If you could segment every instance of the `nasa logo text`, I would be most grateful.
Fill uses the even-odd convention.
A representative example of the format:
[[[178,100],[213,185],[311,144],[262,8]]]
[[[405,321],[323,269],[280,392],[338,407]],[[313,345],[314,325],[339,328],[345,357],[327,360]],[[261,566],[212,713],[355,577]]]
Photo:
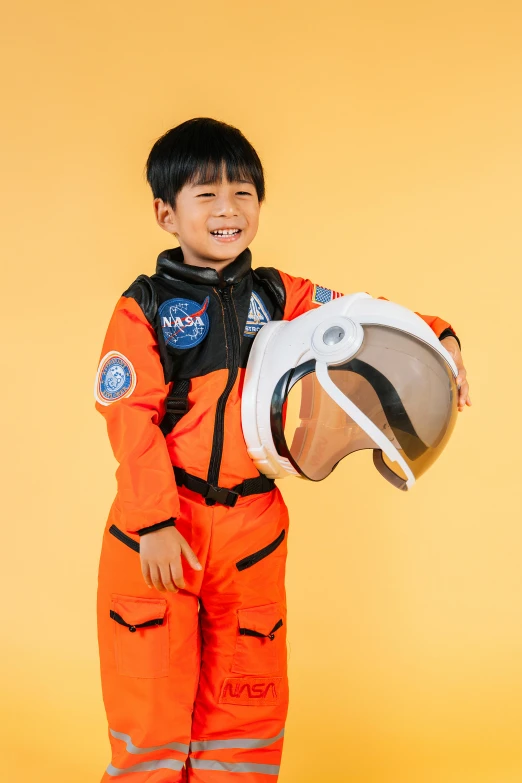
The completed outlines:
[[[189,299],[181,298],[176,298],[168,300],[159,307],[159,319],[166,345],[180,349],[186,349],[191,348],[201,343],[208,333],[210,324],[207,312],[209,301],[208,295],[202,304]]]

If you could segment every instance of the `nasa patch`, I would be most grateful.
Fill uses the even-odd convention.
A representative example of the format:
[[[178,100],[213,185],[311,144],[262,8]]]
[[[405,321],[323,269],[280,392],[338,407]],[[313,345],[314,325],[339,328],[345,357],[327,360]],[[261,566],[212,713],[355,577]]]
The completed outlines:
[[[244,336],[255,336],[262,326],[271,320],[270,316],[263,302],[258,294],[253,291],[251,295],[248,314],[244,332]]]
[[[208,295],[201,305],[191,299],[179,298],[169,299],[161,305],[159,309],[160,323],[166,345],[181,349],[191,348],[201,343],[208,333],[210,324],[207,312],[209,301]]]
[[[136,384],[136,373],[131,361],[118,351],[109,351],[100,361],[95,381],[95,397],[97,401],[103,405],[109,405],[117,400],[132,394]]]

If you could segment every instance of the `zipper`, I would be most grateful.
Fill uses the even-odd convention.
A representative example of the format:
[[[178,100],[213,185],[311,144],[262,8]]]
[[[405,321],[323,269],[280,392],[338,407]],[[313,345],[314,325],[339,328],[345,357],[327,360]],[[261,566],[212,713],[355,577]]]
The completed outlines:
[[[250,567],[273,552],[282,542],[285,536],[285,532],[284,528],[276,539],[261,549],[243,558],[236,563],[236,568],[240,571]]]
[[[109,532],[122,542],[139,553],[140,549],[140,545],[135,540],[128,536],[115,525],[113,524],[109,527]]]
[[[223,305],[226,344],[230,351],[231,358],[228,367],[229,374],[226,386],[219,398],[216,409],[214,428],[213,442],[207,480],[211,485],[216,486],[218,481],[222,456],[224,437],[224,422],[226,402],[233,387],[238,373],[240,346],[239,333],[235,325],[234,306],[232,300],[232,286],[221,289],[213,288],[219,295]],[[207,501],[207,505],[213,505],[214,501]]]

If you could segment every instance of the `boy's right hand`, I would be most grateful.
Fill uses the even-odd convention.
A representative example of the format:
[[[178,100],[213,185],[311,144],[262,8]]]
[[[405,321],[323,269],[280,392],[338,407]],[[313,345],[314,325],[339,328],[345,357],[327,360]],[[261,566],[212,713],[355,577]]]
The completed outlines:
[[[149,588],[154,587],[159,590],[169,590],[175,592],[185,587],[181,558],[181,553],[183,553],[191,567],[197,570],[202,570],[201,564],[186,540],[174,526],[169,526],[140,536],[140,554],[142,574]]]

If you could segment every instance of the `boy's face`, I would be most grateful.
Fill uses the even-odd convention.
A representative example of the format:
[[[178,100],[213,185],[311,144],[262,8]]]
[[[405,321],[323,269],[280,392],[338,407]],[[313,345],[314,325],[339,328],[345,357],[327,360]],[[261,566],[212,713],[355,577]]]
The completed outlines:
[[[252,182],[246,181],[228,181],[223,171],[223,179],[217,182],[198,184],[186,184],[177,195],[175,210],[160,199],[154,199],[154,207],[157,221],[160,226],[177,237],[183,253],[185,263],[200,266],[213,266],[219,270],[235,259],[252,241],[257,232],[260,208],[256,190]],[[232,231],[232,234],[220,234],[217,230]]]

